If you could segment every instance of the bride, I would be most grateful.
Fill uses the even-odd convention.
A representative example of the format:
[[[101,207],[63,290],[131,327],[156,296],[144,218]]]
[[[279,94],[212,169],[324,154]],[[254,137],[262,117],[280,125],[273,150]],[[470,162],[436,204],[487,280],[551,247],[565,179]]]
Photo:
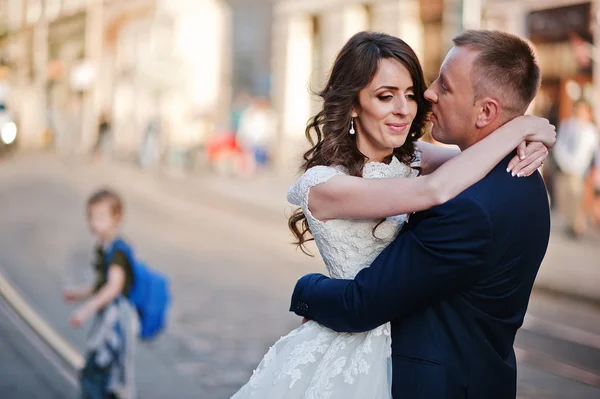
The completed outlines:
[[[513,175],[525,176],[534,172],[548,154],[543,142],[553,142],[554,130],[547,120],[529,116],[516,118],[458,156],[458,151],[417,141],[424,130],[430,107],[423,95],[426,85],[418,58],[410,47],[400,39],[381,33],[361,32],[351,38],[338,55],[325,88],[321,93],[323,108],[307,126],[306,133],[313,147],[304,155],[303,174],[288,191],[288,200],[301,208],[290,218],[289,225],[303,251],[311,233],[331,277],[350,279],[371,263],[396,236],[410,213],[429,208],[452,198],[481,179],[506,156],[519,147],[520,160],[516,155],[511,164]],[[252,398],[263,399],[319,399],[387,399],[391,397],[391,348],[390,325],[386,324],[366,333],[351,334],[334,332],[312,321],[308,321],[272,345],[246,385],[233,395],[234,399]],[[389,191],[389,197],[359,196],[355,184],[358,178],[370,178],[375,192]]]

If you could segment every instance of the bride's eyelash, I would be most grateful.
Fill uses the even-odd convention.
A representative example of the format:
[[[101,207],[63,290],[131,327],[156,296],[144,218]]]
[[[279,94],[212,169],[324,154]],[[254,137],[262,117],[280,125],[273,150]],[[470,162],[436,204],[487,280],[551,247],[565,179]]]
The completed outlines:
[[[381,95],[377,97],[379,98],[378,99],[382,100],[383,101],[387,101],[393,98],[393,96],[391,95]]]

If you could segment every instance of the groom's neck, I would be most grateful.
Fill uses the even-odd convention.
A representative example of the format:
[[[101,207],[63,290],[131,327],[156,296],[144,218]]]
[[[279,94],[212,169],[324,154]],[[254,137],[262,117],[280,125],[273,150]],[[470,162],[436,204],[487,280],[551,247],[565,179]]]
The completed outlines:
[[[462,151],[470,147],[488,136],[501,126],[504,124],[500,122],[495,122],[497,123],[492,123],[488,125],[483,128],[476,128],[471,131],[470,134],[466,135],[465,139],[463,143],[457,144]]]
[[[466,149],[478,142],[482,140],[486,137],[505,124],[517,117],[523,115],[523,113],[512,113],[509,115],[501,115],[495,120],[486,126],[482,128],[474,127],[473,131],[468,134],[464,143],[456,144],[460,147],[461,151]]]

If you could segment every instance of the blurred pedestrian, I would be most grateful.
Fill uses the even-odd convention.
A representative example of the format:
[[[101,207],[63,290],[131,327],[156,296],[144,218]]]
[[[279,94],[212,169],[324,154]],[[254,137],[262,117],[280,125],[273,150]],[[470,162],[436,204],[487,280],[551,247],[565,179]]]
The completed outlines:
[[[140,147],[138,155],[138,160],[141,167],[145,169],[156,166],[160,160],[160,132],[161,128],[159,119],[156,118],[148,122]]]
[[[600,140],[597,128],[592,121],[592,109],[588,102],[580,101],[575,104],[573,116],[561,122],[553,155],[558,169],[556,180],[555,196],[558,203],[558,208],[567,221],[567,233],[575,238],[582,237],[586,226],[586,215],[584,201],[585,180],[590,172],[594,156],[600,145]]]
[[[134,349],[138,322],[135,310],[126,297],[132,285],[133,279],[133,269],[124,251],[111,248],[118,237],[123,214],[123,203],[118,194],[109,190],[100,190],[93,194],[87,202],[87,215],[91,232],[97,238],[95,269],[96,280],[94,286],[64,290],[63,294],[65,301],[70,302],[87,299],[70,317],[70,324],[75,328],[81,327],[94,315],[94,319],[86,340],[86,348],[85,365],[80,375],[81,391],[81,399],[130,399],[135,397],[134,374]]]
[[[220,176],[232,176],[243,175],[243,170],[239,170],[243,163],[244,153],[239,147],[235,135],[233,131],[216,131],[207,141],[205,148],[209,163],[212,169]]]
[[[556,162],[554,159],[553,152],[551,152],[545,162],[541,170],[542,176],[546,185],[549,197],[553,200],[555,193],[555,179],[557,172]],[[554,96],[548,96],[548,101],[551,101],[548,111],[545,113],[546,117],[552,125],[559,126],[559,105],[557,101],[553,100]],[[556,205],[555,201],[550,201],[551,209],[555,209]]]
[[[94,158],[102,158],[111,153],[112,127],[110,121],[107,114],[103,113],[100,118],[100,122],[98,128],[98,134],[97,139],[95,145],[93,149],[93,154]]]
[[[257,97],[241,115],[237,135],[237,139],[239,144],[248,156],[244,167],[251,175],[256,169],[261,170],[267,165],[273,154],[274,145],[277,135],[277,125],[278,121],[276,112],[271,106],[269,101],[263,97]]]
[[[251,96],[246,92],[242,92],[235,95],[233,101],[230,113],[231,125],[232,131],[235,136],[239,128],[241,118],[244,112],[248,107],[251,101]]]
[[[594,171],[593,172],[594,191],[593,212],[596,226],[600,226],[600,150],[599,148],[595,155]]]
[[[591,220],[596,227],[600,227],[600,147],[595,154],[593,163],[590,171],[586,179],[584,207],[587,218]]]

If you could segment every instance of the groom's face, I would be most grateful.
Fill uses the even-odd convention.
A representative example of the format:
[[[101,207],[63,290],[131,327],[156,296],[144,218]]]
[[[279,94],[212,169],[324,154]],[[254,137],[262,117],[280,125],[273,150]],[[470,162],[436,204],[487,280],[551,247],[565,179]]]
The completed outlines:
[[[440,75],[425,92],[425,98],[432,103],[432,113],[431,117],[433,138],[441,143],[457,145],[462,148],[465,144],[469,142],[468,137],[472,135],[476,120],[475,96],[471,74],[473,63],[478,53],[463,47],[453,47],[446,57],[440,69]]]

